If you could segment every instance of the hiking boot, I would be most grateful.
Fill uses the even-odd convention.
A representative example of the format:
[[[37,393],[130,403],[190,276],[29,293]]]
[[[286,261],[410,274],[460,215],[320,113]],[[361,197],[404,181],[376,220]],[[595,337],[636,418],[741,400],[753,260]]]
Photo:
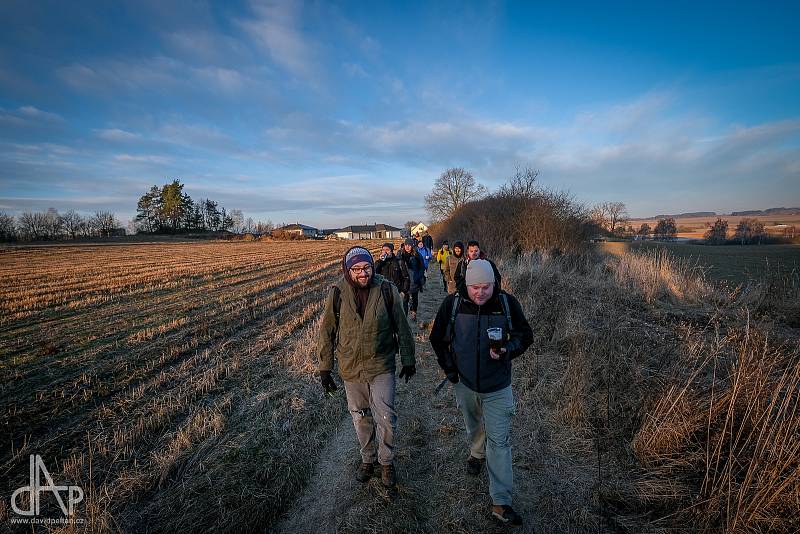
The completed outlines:
[[[389,464],[387,465],[381,465],[382,470],[381,477],[383,485],[388,488],[394,487],[396,483],[396,479],[395,472],[393,464]]]
[[[485,460],[470,455],[466,463],[467,469],[467,473],[471,475],[476,476],[481,472],[482,467]]]
[[[512,507],[508,505],[504,505],[500,506],[492,506],[492,516],[502,523],[511,526],[522,526],[522,517],[514,511]]]
[[[412,322],[416,322],[417,318],[417,312],[415,311],[410,311],[410,313],[409,314]]]
[[[370,480],[371,476],[372,477],[375,465],[374,463],[361,463],[357,471],[356,476],[357,481],[364,483]]]

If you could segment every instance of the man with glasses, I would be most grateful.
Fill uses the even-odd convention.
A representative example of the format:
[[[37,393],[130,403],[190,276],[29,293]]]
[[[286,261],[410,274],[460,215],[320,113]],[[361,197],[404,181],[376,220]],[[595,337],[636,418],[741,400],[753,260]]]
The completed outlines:
[[[342,261],[342,279],[331,288],[325,303],[318,345],[318,368],[322,386],[330,395],[338,388],[332,377],[335,354],[340,375],[344,382],[346,397],[360,447],[361,463],[356,473],[356,479],[363,484],[371,478],[377,462],[381,467],[381,478],[385,487],[394,487],[396,480],[394,466],[394,435],[396,430],[397,416],[394,406],[395,386],[396,354],[400,352],[402,367],[399,377],[407,381],[416,373],[413,338],[403,310],[402,301],[396,287],[379,274],[373,274],[373,258],[368,250],[356,245],[346,252]]]

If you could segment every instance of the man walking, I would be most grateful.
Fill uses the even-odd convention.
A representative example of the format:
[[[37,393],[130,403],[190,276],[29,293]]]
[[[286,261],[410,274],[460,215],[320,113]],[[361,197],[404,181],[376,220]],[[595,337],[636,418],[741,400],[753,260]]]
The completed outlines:
[[[532,331],[516,298],[499,288],[492,265],[487,260],[475,259],[468,263],[464,279],[456,294],[448,295],[440,307],[429,337],[440,366],[453,384],[457,403],[464,417],[470,452],[466,464],[468,473],[477,476],[486,462],[489,478],[489,490],[492,501],[491,515],[503,523],[521,526],[523,518],[512,509],[513,478],[510,439],[511,420],[516,411],[511,385],[512,360],[524,353],[533,341]]]
[[[455,287],[458,288],[463,281],[466,269],[470,261],[478,259],[483,259],[489,261],[494,271],[497,284],[499,288],[501,279],[499,271],[493,262],[487,258],[485,253],[481,249],[479,243],[474,240],[468,241],[468,243],[464,258],[459,262],[453,274],[453,278]]]
[[[447,262],[448,257],[451,255],[451,251],[449,250],[449,246],[448,241],[444,240],[442,244],[436,255],[436,260],[440,268],[440,272],[442,276],[443,286],[446,290],[447,286],[447,279],[445,275],[445,269]]]
[[[335,356],[344,383],[348,406],[360,446],[361,462],[355,477],[360,482],[367,482],[371,477],[377,461],[380,465],[382,482],[387,487],[394,487],[396,480],[394,466],[394,435],[396,430],[397,416],[394,406],[395,386],[396,354],[399,348],[402,366],[399,377],[407,380],[415,374],[414,341],[404,314],[397,288],[379,275],[373,275],[373,258],[367,249],[356,246],[346,252],[342,261],[343,278],[332,287],[326,299],[318,343],[318,368],[322,386],[328,394],[338,389],[332,377]]]
[[[416,316],[418,305],[418,295],[425,283],[425,269],[424,262],[411,238],[405,240],[400,255],[400,259],[406,264],[410,279],[409,291],[405,296],[403,302],[404,310],[408,314],[412,321],[416,321]]]
[[[407,264],[394,254],[394,243],[388,242],[383,244],[382,248],[382,252],[378,260],[375,264],[375,272],[392,282],[397,287],[401,297],[404,301],[410,286],[410,279]]]
[[[454,276],[459,264],[464,257],[463,251],[464,247],[462,241],[455,241],[453,247],[453,252],[447,258],[447,260],[444,266],[444,274],[446,282],[447,291],[450,295],[455,292],[455,285]]]

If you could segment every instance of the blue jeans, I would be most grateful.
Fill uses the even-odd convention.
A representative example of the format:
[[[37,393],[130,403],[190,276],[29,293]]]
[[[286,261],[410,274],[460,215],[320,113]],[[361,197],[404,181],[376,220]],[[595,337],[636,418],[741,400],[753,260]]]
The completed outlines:
[[[477,393],[460,382],[453,386],[457,403],[464,417],[471,455],[477,458],[485,458],[489,477],[489,490],[493,505],[512,505],[513,478],[510,433],[512,416],[516,414],[516,409],[511,386],[492,393]]]

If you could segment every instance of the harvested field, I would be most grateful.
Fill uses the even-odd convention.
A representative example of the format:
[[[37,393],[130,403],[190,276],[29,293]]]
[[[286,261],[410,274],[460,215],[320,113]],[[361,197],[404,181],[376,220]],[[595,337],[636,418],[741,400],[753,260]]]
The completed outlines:
[[[301,445],[325,430],[326,412],[310,410],[300,392],[314,381],[309,370],[314,324],[320,312],[321,298],[338,274],[341,254],[353,243],[328,241],[310,243],[238,242],[15,248],[0,252],[0,359],[3,439],[0,455],[0,479],[3,492],[26,484],[28,454],[41,454],[56,478],[86,489],[86,507],[89,530],[131,529],[133,525],[149,524],[156,530],[204,517],[210,527],[223,525],[239,506],[250,506],[248,491],[264,499],[270,492],[287,499],[299,477],[286,476],[286,469],[303,469],[312,459],[299,458]],[[214,486],[233,485],[222,505],[198,506],[205,499],[217,499],[217,495],[182,491],[205,479],[187,480],[187,472],[218,473]],[[259,525],[274,511],[265,508],[251,517]],[[0,517],[5,520],[9,499],[5,492]],[[245,483],[254,478],[264,482],[257,487]],[[253,463],[241,463],[238,459],[251,457]]]

